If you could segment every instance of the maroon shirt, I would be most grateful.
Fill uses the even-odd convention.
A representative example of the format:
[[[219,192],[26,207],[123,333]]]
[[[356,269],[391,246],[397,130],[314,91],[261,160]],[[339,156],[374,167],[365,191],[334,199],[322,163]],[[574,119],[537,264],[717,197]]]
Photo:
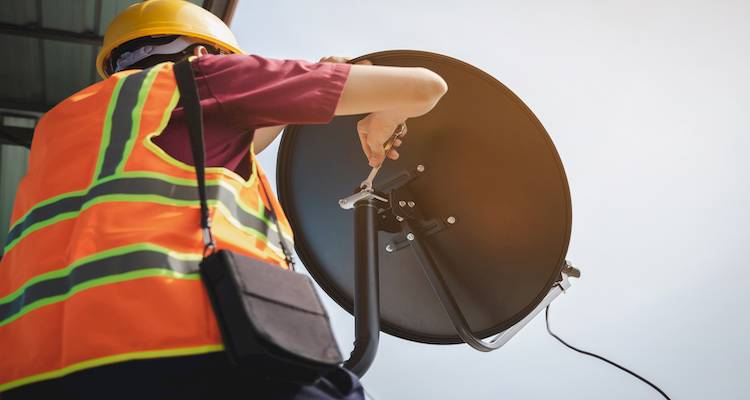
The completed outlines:
[[[206,55],[192,62],[203,111],[207,166],[223,166],[248,179],[250,171],[249,162],[249,149],[255,128],[288,124],[319,124],[329,122],[332,118],[350,69],[349,64],[313,63],[297,60],[275,60],[253,55]],[[162,133],[154,139],[155,143],[173,157],[185,163],[193,165],[189,139],[182,107],[178,106],[172,113],[170,121]]]

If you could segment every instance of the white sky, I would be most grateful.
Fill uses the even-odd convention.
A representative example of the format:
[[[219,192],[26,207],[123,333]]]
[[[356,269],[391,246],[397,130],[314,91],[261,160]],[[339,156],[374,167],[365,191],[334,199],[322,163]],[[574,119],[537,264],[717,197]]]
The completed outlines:
[[[750,255],[746,241],[750,240],[749,128],[750,72],[750,1],[471,1],[453,2],[418,0],[241,1],[234,18],[233,28],[246,51],[270,57],[316,60],[325,55],[354,56],[387,49],[416,49],[438,52],[469,62],[498,78],[526,102],[549,131],[565,164],[573,199],[573,234],[568,258],[582,267],[583,277],[552,306],[552,327],[572,344],[609,356],[653,380],[675,399],[744,399],[750,391],[749,350],[746,338],[750,323],[746,291],[750,287],[745,265]],[[658,399],[650,388],[608,365],[565,349],[546,334],[542,318],[537,318],[504,348],[490,354],[480,353],[464,345],[442,346],[418,344],[383,335],[377,359],[363,382],[375,399]],[[327,302],[342,349],[348,355],[353,337],[353,318],[331,301]],[[260,156],[269,177],[275,176],[275,145]]]

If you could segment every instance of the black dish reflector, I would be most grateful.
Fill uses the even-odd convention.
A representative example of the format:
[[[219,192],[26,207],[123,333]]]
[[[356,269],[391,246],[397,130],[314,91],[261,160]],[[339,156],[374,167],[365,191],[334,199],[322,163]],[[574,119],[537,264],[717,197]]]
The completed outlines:
[[[374,190],[387,194],[399,177],[419,175],[408,183],[409,197],[420,211],[426,245],[475,336],[486,337],[506,330],[533,310],[561,276],[571,232],[571,200],[564,170],[550,136],[528,107],[504,85],[477,68],[452,58],[422,51],[386,51],[359,57],[380,65],[425,67],[443,76],[450,89],[435,109],[426,115],[407,121],[408,130],[397,161],[387,160],[374,182]],[[356,126],[361,116],[336,117],[329,125],[289,126],[281,144],[277,168],[280,199],[294,229],[297,253],[313,277],[332,298],[351,313],[353,305],[354,283],[353,212],[339,207],[339,199],[350,196],[371,170],[360,147]],[[417,342],[446,344],[462,342],[421,268],[413,250],[402,232],[380,232],[379,243],[381,329],[390,334]]]

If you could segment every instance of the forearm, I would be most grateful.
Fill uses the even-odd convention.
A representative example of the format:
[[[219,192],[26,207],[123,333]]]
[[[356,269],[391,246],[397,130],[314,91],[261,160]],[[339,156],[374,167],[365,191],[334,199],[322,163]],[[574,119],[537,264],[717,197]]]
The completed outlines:
[[[422,115],[431,110],[447,90],[447,84],[440,76],[425,68],[415,67],[396,67],[353,65],[335,112],[336,115],[346,115],[379,112],[386,112],[400,115],[405,119]]]
[[[377,113],[395,121],[400,121],[422,115],[430,111],[447,90],[447,85],[441,77],[428,69],[416,67],[389,67],[362,65],[353,65],[335,111],[335,115],[347,115],[367,113]],[[255,153],[259,154],[278,136],[285,127],[284,125],[256,129],[253,140]]]
[[[279,135],[286,126],[287,125],[281,125],[277,126],[274,126],[256,129],[254,134],[253,141],[254,149],[256,155],[260,153],[273,142],[275,138]]]

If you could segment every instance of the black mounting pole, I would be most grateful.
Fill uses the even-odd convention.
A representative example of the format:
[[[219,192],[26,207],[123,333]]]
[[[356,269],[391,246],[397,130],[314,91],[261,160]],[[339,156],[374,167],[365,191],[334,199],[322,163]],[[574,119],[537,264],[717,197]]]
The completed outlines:
[[[355,273],[354,311],[355,321],[355,338],[354,347],[348,360],[344,363],[344,367],[350,370],[359,377],[363,376],[369,368],[374,360],[378,348],[380,327],[379,314],[378,231],[377,227],[378,205],[378,200],[371,198],[366,198],[355,203],[354,211]]]

